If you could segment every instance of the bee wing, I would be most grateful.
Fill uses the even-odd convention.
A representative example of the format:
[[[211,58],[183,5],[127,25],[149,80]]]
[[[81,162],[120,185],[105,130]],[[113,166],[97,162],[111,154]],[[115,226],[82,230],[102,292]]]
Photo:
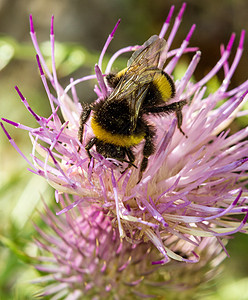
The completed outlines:
[[[127,65],[128,67],[132,65],[133,63],[136,64],[138,63],[140,59],[144,59],[149,60],[149,66],[151,66],[158,67],[160,55],[166,47],[166,41],[162,38],[160,38],[156,35],[152,35],[142,46],[142,47],[134,52],[131,57],[128,61]],[[142,65],[146,62],[142,61]]]
[[[145,84],[131,94],[130,107],[130,111],[131,111],[130,115],[131,127],[131,131],[134,131],[136,127],[137,121],[139,114],[140,109],[147,93],[149,86],[149,84]]]
[[[131,94],[135,91],[141,86],[151,82],[154,76],[154,72],[158,67],[160,56],[166,46],[166,41],[155,35],[151,37],[145,42],[142,48],[134,52],[132,56],[128,62],[128,67],[126,71],[122,77],[119,83],[109,96],[109,100],[115,98],[120,100]]]
[[[126,71],[122,77],[120,81],[108,98],[107,101],[117,101],[128,100],[130,107],[130,111],[132,127],[131,130],[133,131],[136,127],[137,120],[139,115],[140,109],[144,100],[150,84],[153,79],[155,73],[158,69],[160,55],[163,51],[166,46],[165,40],[160,38],[157,36],[152,36],[149,40],[145,42],[142,48],[134,52],[132,56],[128,62],[128,67]]]

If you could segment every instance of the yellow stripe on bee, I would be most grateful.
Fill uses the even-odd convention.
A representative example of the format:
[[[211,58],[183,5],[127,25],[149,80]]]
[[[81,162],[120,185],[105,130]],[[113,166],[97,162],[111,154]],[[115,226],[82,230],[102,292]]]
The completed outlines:
[[[130,147],[139,144],[144,138],[144,134],[138,135],[130,135],[130,136],[118,134],[113,134],[110,132],[106,130],[98,123],[96,121],[93,117],[91,121],[91,126],[94,133],[96,137],[97,138],[102,141],[106,143],[115,144],[113,145],[124,147]]]
[[[128,68],[129,67],[127,67],[123,69],[116,74],[117,77],[119,78],[123,76],[126,72]]]
[[[166,101],[173,97],[173,88],[171,84],[171,83],[166,76],[162,75],[162,73],[155,73],[155,75],[153,79],[153,82],[156,86],[161,94],[162,97],[164,101]]]

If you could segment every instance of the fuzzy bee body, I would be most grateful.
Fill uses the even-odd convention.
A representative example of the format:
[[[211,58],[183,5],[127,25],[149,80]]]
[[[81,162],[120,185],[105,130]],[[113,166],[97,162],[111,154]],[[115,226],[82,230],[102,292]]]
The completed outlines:
[[[116,74],[110,74],[106,76],[107,83],[113,89],[110,95],[104,100],[90,104],[84,104],[82,114],[80,120],[79,139],[82,143],[83,128],[85,123],[88,119],[91,111],[94,111],[91,120],[91,125],[94,135],[88,142],[85,148],[91,158],[90,149],[95,145],[96,151],[104,156],[116,159],[122,162],[128,162],[128,167],[134,166],[135,157],[133,153],[132,148],[139,144],[143,140],[145,141],[143,149],[143,158],[141,163],[139,181],[147,166],[149,156],[153,154],[155,150],[154,141],[155,133],[155,129],[144,117],[149,114],[156,115],[167,114],[172,112],[176,112],[178,123],[178,129],[184,134],[181,128],[182,120],[181,108],[186,104],[185,100],[166,105],[166,102],[175,96],[175,86],[173,81],[169,75],[158,68],[161,53],[165,49],[166,45],[165,40],[153,35],[145,44],[143,48],[135,52],[129,61],[129,66],[125,69]]]

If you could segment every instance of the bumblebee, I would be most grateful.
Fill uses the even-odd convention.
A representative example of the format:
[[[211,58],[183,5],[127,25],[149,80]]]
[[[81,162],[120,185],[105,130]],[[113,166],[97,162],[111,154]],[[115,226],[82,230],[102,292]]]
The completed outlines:
[[[155,128],[146,120],[145,116],[150,115],[158,115],[158,116],[175,112],[177,117],[177,124],[180,131],[184,134],[181,128],[182,122],[182,107],[186,104],[185,100],[168,104],[166,102],[175,96],[175,85],[171,77],[159,67],[161,55],[165,49],[166,45],[165,40],[156,36],[152,36],[143,46],[142,48],[134,52],[128,63],[128,67],[116,74],[111,73],[106,76],[107,85],[113,90],[106,99],[89,104],[83,104],[83,110],[80,119],[80,125],[78,133],[79,140],[82,144],[83,129],[92,111],[91,125],[94,135],[87,143],[85,147],[89,157],[91,159],[90,149],[95,145],[97,152],[107,158],[113,158],[121,162],[127,162],[129,167],[134,166],[135,156],[132,149],[144,140],[143,150],[143,157],[140,167],[139,181],[141,180],[143,172],[146,170],[149,156],[153,154],[155,150],[154,140],[155,136]]]

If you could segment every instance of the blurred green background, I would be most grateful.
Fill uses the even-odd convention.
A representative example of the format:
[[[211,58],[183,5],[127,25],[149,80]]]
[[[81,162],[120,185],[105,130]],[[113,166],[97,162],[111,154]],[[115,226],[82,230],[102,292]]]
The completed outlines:
[[[36,33],[44,54],[49,61],[49,48],[50,22],[51,16],[55,15],[55,37],[58,51],[57,62],[59,80],[64,87],[68,84],[70,77],[78,78],[93,72],[94,65],[108,35],[120,17],[121,23],[108,50],[109,55],[118,49],[128,45],[141,44],[152,35],[159,32],[172,4],[176,5],[174,17],[179,10],[183,1],[143,0],[0,0],[0,108],[1,116],[32,127],[37,125],[21,102],[14,88],[16,84],[27,99],[33,110],[44,116],[49,114],[48,100],[39,76],[34,53],[29,34],[29,14],[33,15]],[[34,232],[31,220],[38,221],[36,208],[42,209],[41,196],[46,202],[54,203],[53,191],[44,180],[27,171],[27,164],[11,146],[1,130],[0,133],[0,294],[0,299],[32,299],[37,288],[28,282],[37,275],[34,270],[25,263],[26,257],[22,251],[34,256],[36,249],[29,243]],[[195,75],[197,80],[210,70],[220,57],[219,47],[222,42],[226,44],[232,32],[236,32],[238,40],[241,29],[248,29],[248,0],[227,0],[223,2],[214,0],[188,0],[183,20],[172,47],[179,46],[193,23],[197,25],[196,30],[191,40],[190,46],[198,46],[202,52],[202,58]],[[248,299],[248,263],[246,257],[248,249],[248,237],[238,234],[234,241],[230,241],[227,248],[232,258],[224,261],[225,270],[208,291],[208,296],[201,298],[207,300],[221,299],[225,300],[240,299]],[[245,41],[245,51],[240,64],[230,85],[235,86],[247,79],[248,61],[248,43]],[[25,154],[29,155],[31,148],[26,132],[6,126],[12,137]],[[84,83],[76,89],[81,100],[93,99],[92,83]],[[232,129],[236,130],[243,124],[235,123]]]

